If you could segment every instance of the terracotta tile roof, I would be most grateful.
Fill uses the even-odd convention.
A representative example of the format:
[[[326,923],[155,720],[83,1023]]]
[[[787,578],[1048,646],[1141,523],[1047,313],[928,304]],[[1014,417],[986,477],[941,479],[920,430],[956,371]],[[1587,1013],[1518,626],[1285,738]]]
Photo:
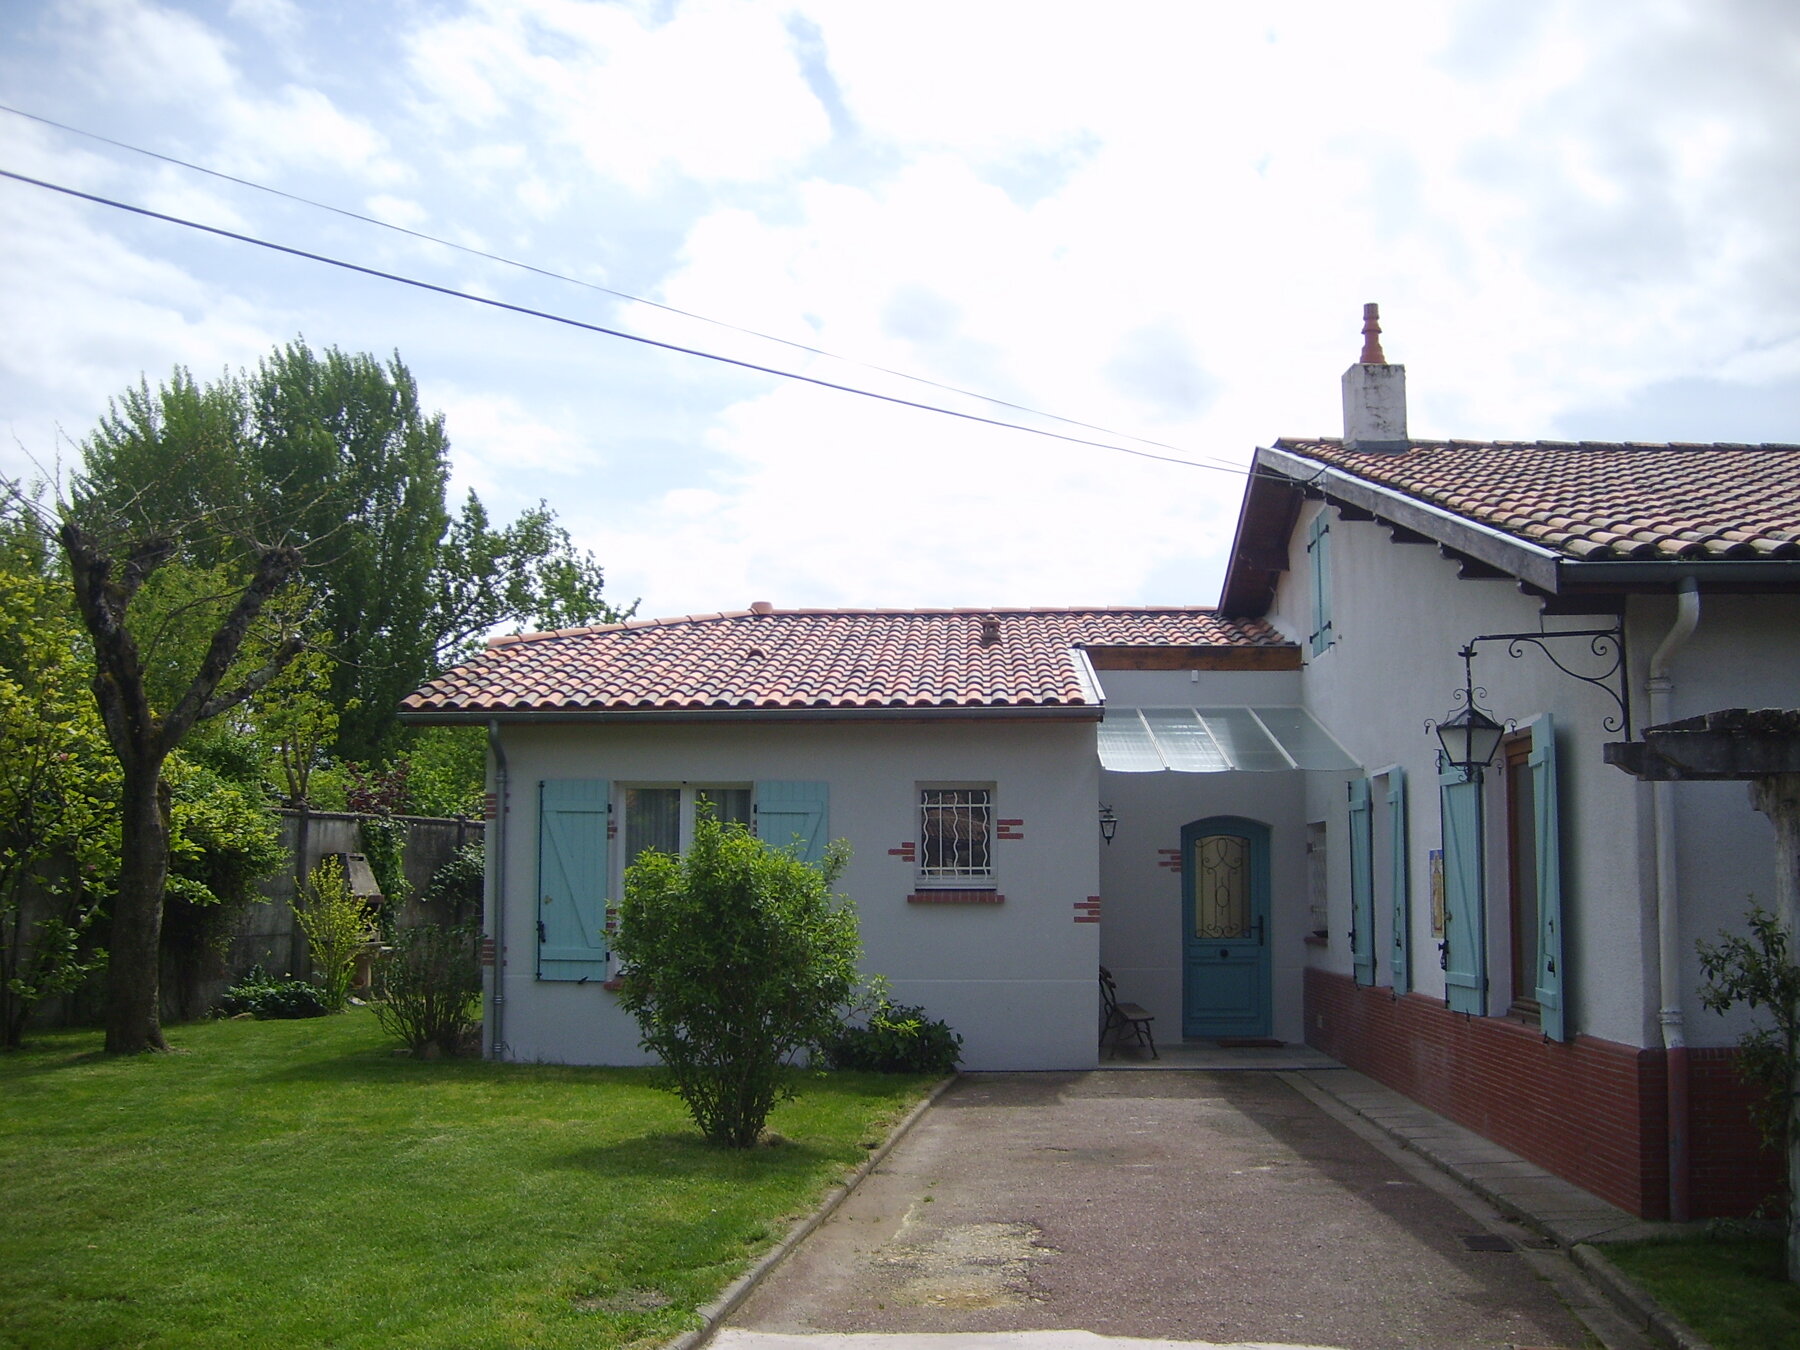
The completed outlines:
[[[1571,557],[1585,561],[1679,559],[1800,559],[1800,445],[1424,441],[1401,453],[1346,450],[1338,439],[1283,439],[1277,447],[1339,468]]]
[[[1286,647],[1286,640],[1261,620],[1234,621],[1202,608],[1120,609],[805,610],[706,614],[494,639],[485,653],[426,684],[402,702],[402,713],[730,710],[817,708],[891,709],[1094,706],[1069,650],[1076,645],[1123,647]],[[984,642],[984,622],[992,617],[997,636]]]

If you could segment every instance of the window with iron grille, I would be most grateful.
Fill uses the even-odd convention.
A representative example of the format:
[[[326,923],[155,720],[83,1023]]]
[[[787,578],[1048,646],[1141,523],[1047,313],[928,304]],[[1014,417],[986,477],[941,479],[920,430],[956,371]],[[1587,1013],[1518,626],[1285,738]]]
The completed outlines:
[[[993,826],[992,790],[988,788],[921,788],[919,876],[921,880],[954,883],[993,878],[992,856]]]

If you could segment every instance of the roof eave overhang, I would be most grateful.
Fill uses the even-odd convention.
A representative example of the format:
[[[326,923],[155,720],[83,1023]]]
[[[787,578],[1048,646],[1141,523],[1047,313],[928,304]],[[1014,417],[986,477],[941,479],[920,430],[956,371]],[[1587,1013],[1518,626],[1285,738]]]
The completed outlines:
[[[656,724],[874,722],[1052,721],[1097,722],[1104,718],[1104,704],[1083,705],[1009,705],[846,708],[834,707],[774,707],[669,709],[401,709],[397,716],[403,722],[421,725],[488,724]]]
[[[1261,471],[1265,456],[1272,452],[1260,447],[1255,452],[1228,558],[1219,607],[1222,614],[1234,618],[1264,618],[1272,606],[1280,573],[1287,569],[1287,547],[1302,497],[1300,484],[1286,477]]]
[[[1554,550],[1523,541],[1511,534],[1311,458],[1278,448],[1258,449],[1257,461],[1293,481],[1295,487],[1316,492],[1335,504],[1360,508],[1383,522],[1430,538],[1445,548],[1506,573],[1548,594],[1560,591],[1560,571],[1569,561]]]
[[[1257,556],[1277,543],[1285,550],[1293,518],[1279,541],[1244,538],[1254,493],[1281,494],[1295,514],[1303,496],[1316,493],[1335,505],[1356,508],[1387,524],[1433,540],[1448,552],[1474,560],[1516,578],[1523,586],[1542,595],[1575,596],[1674,591],[1685,578],[1700,580],[1710,589],[1751,591],[1800,590],[1800,560],[1695,558],[1589,561],[1574,558],[1288,449],[1264,447],[1257,449],[1220,608],[1233,616],[1262,615],[1272,603],[1278,571]],[[1273,512],[1265,502],[1265,519]]]

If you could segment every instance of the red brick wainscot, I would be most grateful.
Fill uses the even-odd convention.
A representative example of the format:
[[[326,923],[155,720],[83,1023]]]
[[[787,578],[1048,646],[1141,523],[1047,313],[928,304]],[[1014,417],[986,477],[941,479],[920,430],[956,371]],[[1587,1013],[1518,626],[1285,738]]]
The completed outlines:
[[[1547,1042],[1537,1029],[1508,1018],[1485,1018],[1450,1012],[1439,999],[1413,994],[1397,996],[1388,987],[1359,987],[1347,976],[1308,968],[1305,975],[1305,1025],[1308,1044],[1641,1218],[1665,1218],[1668,1212],[1667,1117],[1663,1053],[1579,1035],[1570,1043]],[[1745,1216],[1780,1186],[1783,1175],[1777,1155],[1761,1147],[1748,1115],[1749,1092],[1732,1071],[1732,1049],[1690,1049],[1690,1202],[1694,1218]]]

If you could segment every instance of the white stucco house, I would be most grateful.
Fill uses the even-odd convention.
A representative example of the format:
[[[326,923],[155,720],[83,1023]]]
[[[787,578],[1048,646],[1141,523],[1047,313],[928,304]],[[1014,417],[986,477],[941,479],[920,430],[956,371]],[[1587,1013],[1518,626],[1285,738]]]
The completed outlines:
[[[855,850],[841,886],[858,904],[868,969],[958,1029],[972,1069],[1078,1069],[1097,1063],[1097,965],[1156,1016],[1158,1039],[1309,1042],[1640,1215],[1744,1213],[1761,1198],[1775,1163],[1758,1155],[1729,1063],[1740,1025],[1699,1011],[1696,947],[1773,890],[1772,831],[1733,784],[1643,784],[1604,763],[1602,746],[1650,725],[1720,707],[1800,705],[1800,447],[1470,442],[1408,439],[1402,367],[1384,363],[1374,335],[1345,377],[1345,436],[1277,442],[1256,452],[1219,606],[1181,609],[743,610],[506,638],[408,698],[405,719],[485,724],[490,740],[487,1050],[496,1057],[608,1064],[641,1062],[635,1027],[617,1006],[606,926],[629,861],[642,847],[681,848],[699,802],[814,856],[833,837]],[[1506,728],[1491,766],[1477,776],[1446,766],[1427,723],[1445,720],[1466,688]]]

